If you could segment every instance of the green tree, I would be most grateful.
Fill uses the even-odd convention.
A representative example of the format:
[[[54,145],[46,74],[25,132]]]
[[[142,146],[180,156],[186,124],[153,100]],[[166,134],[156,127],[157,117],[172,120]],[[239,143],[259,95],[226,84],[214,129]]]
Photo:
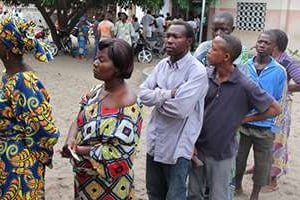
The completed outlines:
[[[117,4],[123,7],[127,7],[133,4],[138,5],[145,9],[158,10],[163,6],[163,0],[4,0],[5,3],[9,5],[19,5],[34,4],[40,12],[45,20],[50,29],[53,40],[59,45],[59,37],[55,26],[55,22],[51,20],[51,16],[55,11],[57,14],[57,18],[60,29],[64,30],[69,34],[77,23],[79,18],[85,14],[88,9],[93,8],[100,8],[104,6]]]
[[[184,10],[188,10],[190,9],[191,1],[189,0],[176,0],[180,8]],[[212,4],[216,4],[219,0],[206,0],[206,6],[208,6]]]
[[[193,8],[194,4],[192,2],[194,1],[188,0],[173,0],[173,3],[175,3],[179,6],[181,13],[185,13],[185,16],[188,17],[190,11],[194,9]],[[214,4],[215,4],[220,0],[206,0],[205,3],[206,8],[207,8],[211,5]],[[198,4],[202,6],[202,2],[201,0],[197,0]],[[207,9],[206,10],[207,13]]]

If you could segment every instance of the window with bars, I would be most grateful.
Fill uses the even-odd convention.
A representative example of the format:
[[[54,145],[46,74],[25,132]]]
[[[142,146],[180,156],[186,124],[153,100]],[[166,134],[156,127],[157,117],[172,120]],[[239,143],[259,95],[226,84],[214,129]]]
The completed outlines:
[[[264,29],[265,25],[265,20],[267,5],[267,3],[251,2],[238,2],[237,5],[237,12],[236,27],[238,30],[253,31],[261,31]]]

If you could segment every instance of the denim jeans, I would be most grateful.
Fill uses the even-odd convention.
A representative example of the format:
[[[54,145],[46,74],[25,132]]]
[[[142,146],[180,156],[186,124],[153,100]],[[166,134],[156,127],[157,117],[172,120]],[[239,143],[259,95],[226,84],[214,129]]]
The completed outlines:
[[[183,158],[178,158],[177,163],[172,165],[170,164],[165,164],[158,162],[154,161],[153,157],[147,154],[146,169],[146,184],[147,192],[149,200],[186,200],[186,185],[187,177],[191,167],[191,161],[187,159]]]

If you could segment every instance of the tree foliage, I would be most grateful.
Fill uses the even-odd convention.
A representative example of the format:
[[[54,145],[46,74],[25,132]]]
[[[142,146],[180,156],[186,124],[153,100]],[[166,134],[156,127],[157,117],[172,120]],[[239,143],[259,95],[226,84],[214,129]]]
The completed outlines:
[[[55,22],[51,18],[52,14],[56,12],[57,18],[57,23],[59,24],[59,28],[66,30],[67,33],[70,33],[71,31],[77,23],[79,18],[85,14],[88,9],[93,8],[100,8],[109,5],[118,5],[124,8],[129,7],[133,4],[141,6],[144,9],[159,10],[163,5],[163,0],[3,0],[8,5],[23,5],[34,4],[41,13],[50,29],[53,40],[59,45],[59,40],[56,29]]]
[[[159,11],[164,4],[164,0],[4,0],[5,3],[9,5],[19,5],[34,4],[41,13],[49,27],[53,38],[59,45],[57,31],[54,22],[51,18],[52,14],[56,13],[57,17],[57,21],[60,29],[64,29],[68,33],[72,32],[71,31],[78,21],[79,18],[84,15],[88,9],[93,8],[100,8],[109,5],[115,5],[117,4],[122,7],[125,8],[131,7],[132,4],[137,5],[145,9],[149,9],[153,11]],[[175,4],[177,2],[182,9],[188,10],[190,5],[191,0],[174,0]],[[207,4],[214,3],[219,0],[207,0]]]
[[[190,7],[192,1],[190,0],[175,0],[178,2],[176,2],[179,6],[180,8],[184,10],[188,10]],[[211,4],[215,4],[220,0],[206,0],[206,6],[213,5]]]

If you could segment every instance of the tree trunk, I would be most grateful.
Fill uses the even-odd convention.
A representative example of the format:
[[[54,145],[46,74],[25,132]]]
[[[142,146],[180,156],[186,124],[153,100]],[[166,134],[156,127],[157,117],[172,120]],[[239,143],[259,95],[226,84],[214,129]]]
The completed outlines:
[[[67,19],[66,31],[69,33],[71,32],[74,27],[75,27],[77,23],[79,18],[85,14],[87,10],[93,6],[93,0],[88,0],[85,5],[85,6],[78,9],[72,11],[72,13],[70,13]]]
[[[57,4],[55,9],[52,8],[48,13],[45,8],[40,1],[36,2],[35,4],[38,9],[41,13],[50,29],[53,40],[60,49],[61,47],[59,40],[60,39],[55,26],[54,22],[53,22],[50,17],[52,12],[56,9],[57,13],[57,18],[60,30],[65,30],[67,34],[71,34],[70,33],[77,23],[79,18],[85,14],[87,10],[93,6],[93,0],[87,0],[87,1],[84,7],[80,7],[79,9],[74,9],[71,11],[73,12],[68,15],[69,8],[67,6],[66,0],[59,0]]]
[[[58,36],[56,28],[53,21],[51,20],[50,16],[45,9],[45,7],[44,7],[39,3],[37,3],[36,6],[44,18],[51,32],[51,35],[53,40],[56,44],[58,47],[58,48],[62,47],[60,45],[59,39],[59,36]]]
[[[64,29],[65,29],[67,23],[66,22],[67,16],[67,12],[66,1],[64,0],[59,0],[57,4],[57,16],[59,27],[59,29],[63,30]]]

